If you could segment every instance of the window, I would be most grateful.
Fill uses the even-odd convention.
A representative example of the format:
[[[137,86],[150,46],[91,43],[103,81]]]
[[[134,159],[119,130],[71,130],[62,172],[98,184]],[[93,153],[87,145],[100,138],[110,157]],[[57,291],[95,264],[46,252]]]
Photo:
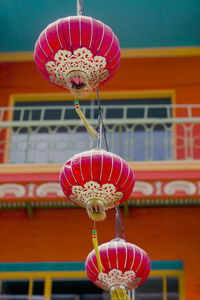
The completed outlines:
[[[160,277],[150,277],[142,286],[138,287],[135,291],[135,300],[147,300],[145,299],[152,300],[150,299],[157,300],[164,300],[162,299],[171,300],[179,300],[179,288],[178,277],[174,276],[164,276]],[[166,292],[165,290],[166,287]]]
[[[1,283],[1,294],[0,299],[4,300],[11,300],[18,299],[15,297],[20,296],[21,300],[28,300],[29,281],[30,280],[21,280],[13,279],[7,280],[3,279]]]
[[[98,142],[92,141],[78,117],[74,108],[73,101],[57,101],[33,102],[24,102],[20,101],[15,103],[13,118],[16,123],[16,127],[12,128],[9,163],[62,163],[68,158],[77,153],[96,147]],[[172,143],[173,135],[172,124],[161,121],[172,117],[171,98],[163,96],[159,98],[133,99],[114,99],[101,100],[105,122],[106,133],[109,145],[109,150],[129,161],[162,160],[169,160],[173,158]],[[81,106],[86,116],[91,123],[97,124],[98,106],[94,105],[94,101],[81,101]]]
[[[76,262],[72,263],[26,263],[4,264],[0,264],[0,287],[0,300],[13,300],[17,299],[24,300],[43,300],[47,299],[56,300],[95,300],[106,300],[110,299],[109,292],[104,291],[96,286],[88,280],[84,268],[84,263]],[[183,265],[181,261],[153,261],[152,264],[150,276],[145,283],[134,291],[135,296],[134,300],[184,300],[183,271]],[[129,292],[129,296],[132,297],[133,292]]]

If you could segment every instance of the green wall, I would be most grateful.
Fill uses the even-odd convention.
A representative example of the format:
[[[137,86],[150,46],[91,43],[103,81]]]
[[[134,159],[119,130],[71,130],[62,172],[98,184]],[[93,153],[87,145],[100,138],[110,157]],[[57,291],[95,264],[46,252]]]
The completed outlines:
[[[122,48],[155,47],[182,46],[200,46],[200,0],[103,0],[84,0],[86,14],[101,20],[112,28],[119,39]],[[76,14],[76,0],[0,0],[0,52],[19,51],[32,51],[36,40],[43,29],[50,23],[59,18]]]

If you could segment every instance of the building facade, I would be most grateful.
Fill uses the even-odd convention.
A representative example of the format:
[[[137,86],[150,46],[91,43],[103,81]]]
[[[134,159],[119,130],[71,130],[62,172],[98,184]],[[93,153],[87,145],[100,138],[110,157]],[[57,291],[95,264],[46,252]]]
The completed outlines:
[[[199,258],[200,246],[199,226],[200,200],[200,55],[199,46],[192,47],[189,43],[187,47],[181,47],[141,49],[122,49],[122,57],[119,70],[109,82],[98,90],[102,104],[109,150],[126,159],[135,173],[136,184],[132,195],[120,209],[127,241],[136,244],[148,253],[152,261],[150,277],[143,287],[136,289],[134,299],[139,300],[153,299],[160,300],[185,300],[200,299],[200,262]],[[85,210],[76,207],[64,197],[59,185],[59,173],[64,162],[76,153],[97,147],[85,130],[73,107],[73,98],[71,94],[52,85],[45,81],[36,69],[31,52],[15,53],[6,53],[0,54],[0,215],[0,234],[1,238],[0,255],[0,299],[78,299],[109,299],[107,294],[94,287],[87,279],[85,271],[84,262],[88,254],[92,249],[91,235],[93,224],[89,219]],[[115,238],[115,210],[108,210],[106,221],[97,224],[99,244]],[[91,94],[79,102],[91,124],[97,127],[97,103],[95,94]]]

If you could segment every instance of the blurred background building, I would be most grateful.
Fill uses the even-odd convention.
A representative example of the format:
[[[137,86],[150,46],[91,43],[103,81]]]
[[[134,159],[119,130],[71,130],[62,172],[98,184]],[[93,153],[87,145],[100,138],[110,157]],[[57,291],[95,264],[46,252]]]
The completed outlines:
[[[200,298],[200,237],[199,233],[200,225],[200,198],[200,0],[180,0],[100,1],[84,0],[86,14],[102,21],[111,27],[119,39],[122,50],[122,57],[120,67],[115,76],[99,90],[103,107],[109,150],[119,155],[129,162],[135,173],[136,183],[133,195],[121,209],[122,217],[127,241],[134,243],[146,250],[152,261],[152,270],[148,281],[135,292],[135,300],[196,300]],[[85,258],[92,248],[91,237],[92,224],[85,211],[74,206],[63,196],[58,183],[60,169],[63,163],[74,154],[95,147],[73,107],[73,98],[71,94],[48,83],[37,70],[33,58],[34,44],[42,30],[50,23],[62,17],[76,14],[76,1],[53,0],[0,0],[0,163],[0,300],[29,299],[71,299],[83,300],[96,299],[109,299],[107,294],[98,289],[87,280],[84,268]],[[97,224],[100,244],[115,237],[115,210],[110,210],[104,223]],[[97,125],[98,106],[95,95],[91,94],[80,103],[91,124]]]

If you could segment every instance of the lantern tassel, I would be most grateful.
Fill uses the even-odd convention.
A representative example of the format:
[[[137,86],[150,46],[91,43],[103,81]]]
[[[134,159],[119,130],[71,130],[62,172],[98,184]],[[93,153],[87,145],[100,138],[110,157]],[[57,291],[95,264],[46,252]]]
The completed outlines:
[[[97,231],[94,229],[92,232],[92,240],[96,255],[98,265],[98,269],[101,274],[102,272],[102,265],[99,251],[98,244],[97,235]]]
[[[96,130],[90,125],[89,124],[85,116],[80,108],[79,103],[77,100],[75,101],[74,102],[76,111],[79,116],[83,121],[85,126],[86,127],[88,132],[93,139],[94,139],[95,135],[99,136],[98,135],[98,134]]]
[[[125,288],[122,286],[117,286],[119,287],[115,287],[111,288],[110,295],[111,293],[111,299],[114,300],[130,300],[130,299],[127,293],[126,292]]]

